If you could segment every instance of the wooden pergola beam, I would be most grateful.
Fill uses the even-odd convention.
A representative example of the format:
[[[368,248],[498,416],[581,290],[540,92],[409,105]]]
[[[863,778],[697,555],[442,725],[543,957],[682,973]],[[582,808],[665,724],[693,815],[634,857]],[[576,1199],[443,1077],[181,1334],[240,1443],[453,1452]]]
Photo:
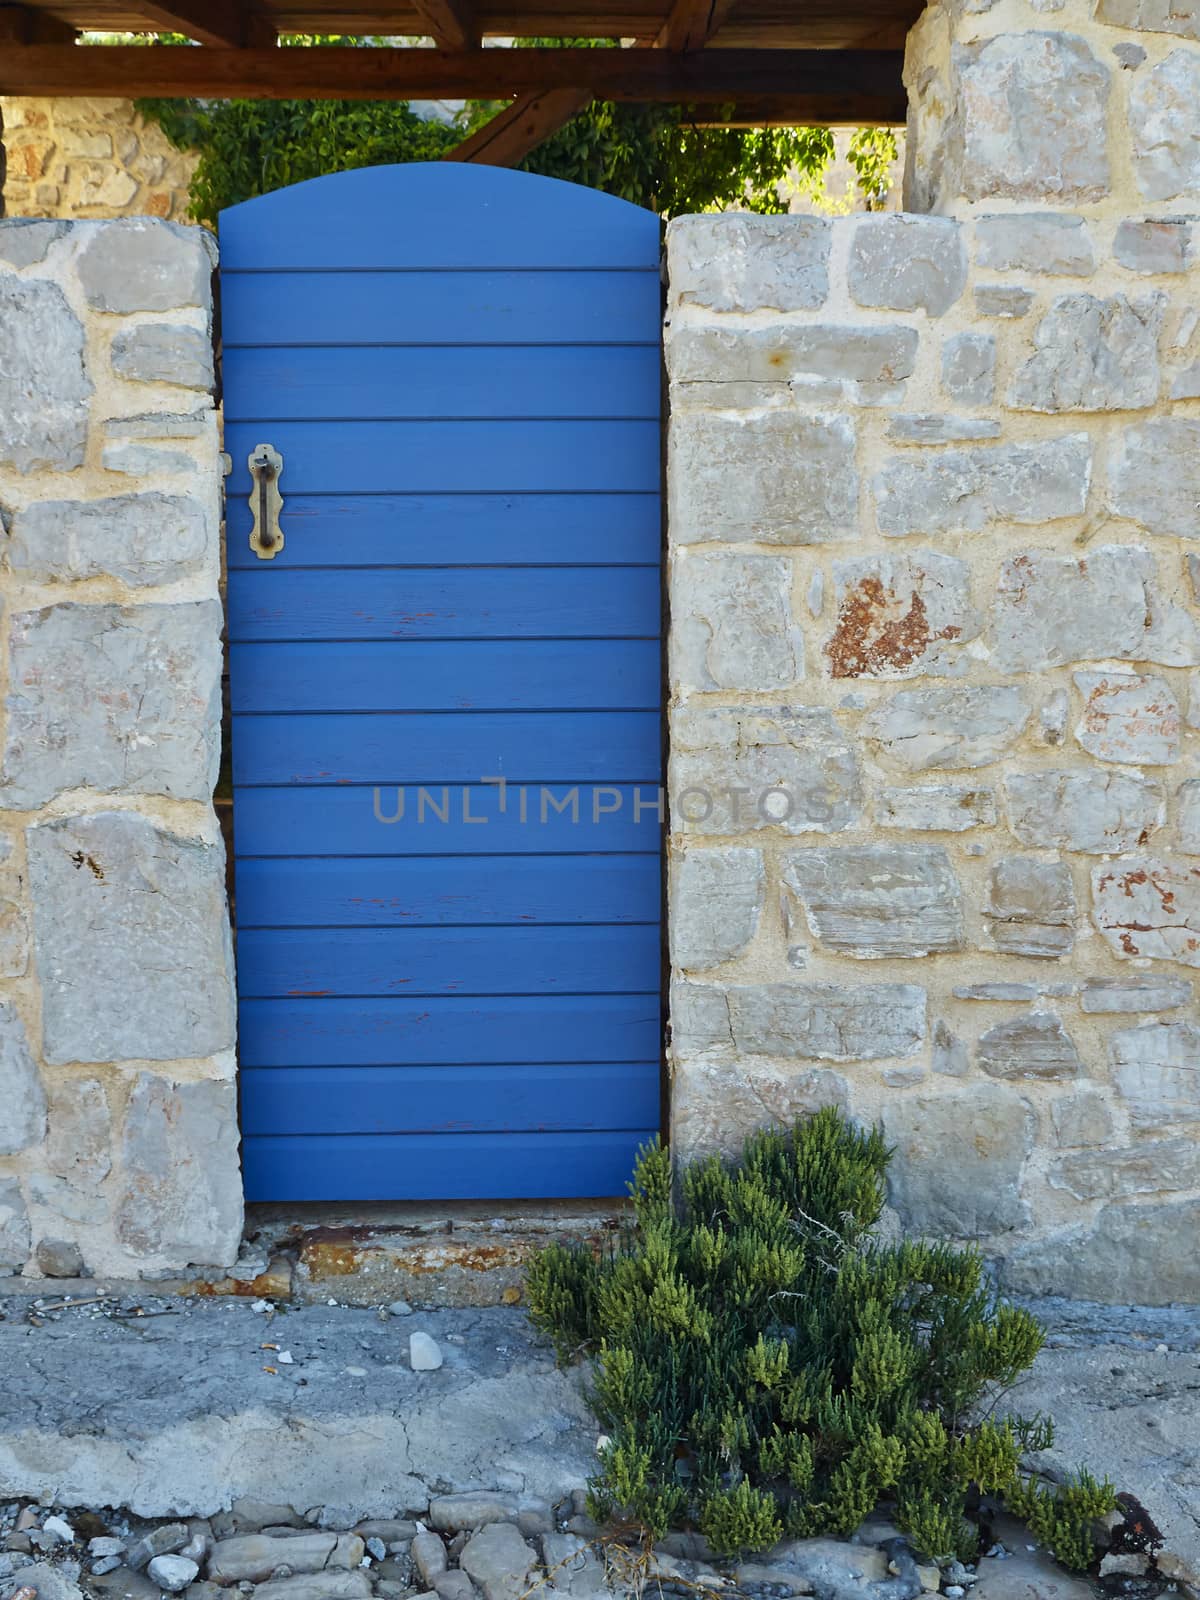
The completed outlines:
[[[246,8],[236,0],[134,0],[134,6],[148,31],[178,32],[205,45],[219,47],[264,46],[270,44],[260,20],[247,14]]]
[[[515,167],[535,148],[589,105],[593,97],[587,90],[557,89],[539,93],[531,92],[519,96],[445,156],[444,160]]]
[[[900,52],[713,49],[679,56],[659,49],[488,49],[454,52],[426,49],[313,47],[234,49],[109,46],[82,48],[47,45],[12,46],[0,54],[0,94],[63,96],[102,95],[223,98],[505,99],[557,89],[575,89],[606,100],[705,105],[768,99],[794,123],[896,125],[906,117]]]
[[[670,51],[683,52],[698,50],[719,30],[733,8],[737,0],[673,0],[666,19],[656,41],[659,47]]]
[[[0,4],[0,45],[71,44],[76,36],[76,31],[72,26],[46,14],[23,6]]]
[[[439,48],[458,51],[479,48],[481,35],[470,0],[413,0],[414,7]]]

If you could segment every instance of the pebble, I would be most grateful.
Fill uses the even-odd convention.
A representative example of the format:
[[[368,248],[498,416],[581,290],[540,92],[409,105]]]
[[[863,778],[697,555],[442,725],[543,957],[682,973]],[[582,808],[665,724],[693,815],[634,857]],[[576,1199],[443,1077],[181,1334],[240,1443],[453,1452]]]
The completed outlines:
[[[100,1558],[123,1555],[125,1549],[125,1544],[123,1540],[112,1536],[96,1536],[89,1540],[88,1545],[89,1553],[94,1557]]]
[[[440,1369],[443,1364],[443,1357],[439,1345],[430,1335],[422,1331],[417,1331],[410,1335],[409,1345],[410,1353],[410,1364],[413,1371],[430,1371]]]
[[[400,1317],[412,1314],[413,1307],[406,1301],[401,1299],[393,1302],[388,1305],[387,1309],[390,1315]]]
[[[149,1575],[165,1591],[171,1593],[180,1593],[199,1576],[199,1568],[196,1562],[179,1554],[169,1554],[156,1557],[150,1561],[147,1570]]]
[[[947,1585],[943,1592],[946,1596],[951,1597],[951,1600],[958,1600],[965,1595],[965,1589],[961,1584]]]
[[[117,1569],[123,1565],[122,1556],[114,1554],[95,1558],[91,1567],[91,1571],[94,1576],[102,1576]]]
[[[44,1521],[42,1531],[53,1536],[63,1543],[73,1543],[75,1538],[75,1530],[65,1519],[53,1514]]]
[[[366,1551],[375,1561],[381,1561],[385,1559],[388,1553],[386,1543],[375,1535],[366,1539],[365,1543]]]
[[[161,1525],[149,1531],[128,1548],[127,1565],[136,1572],[146,1568],[151,1560],[160,1555],[175,1554],[189,1542],[190,1532],[185,1524],[176,1522]]]

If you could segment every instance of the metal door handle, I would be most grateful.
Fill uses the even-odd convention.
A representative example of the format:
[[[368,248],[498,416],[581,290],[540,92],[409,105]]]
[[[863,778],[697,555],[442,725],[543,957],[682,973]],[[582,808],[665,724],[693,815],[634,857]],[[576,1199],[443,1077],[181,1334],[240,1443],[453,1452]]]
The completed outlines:
[[[249,541],[250,547],[260,559],[271,560],[279,553],[285,542],[280,520],[283,502],[279,487],[284,458],[269,443],[257,444],[247,460],[254,484],[249,503],[254,519]]]

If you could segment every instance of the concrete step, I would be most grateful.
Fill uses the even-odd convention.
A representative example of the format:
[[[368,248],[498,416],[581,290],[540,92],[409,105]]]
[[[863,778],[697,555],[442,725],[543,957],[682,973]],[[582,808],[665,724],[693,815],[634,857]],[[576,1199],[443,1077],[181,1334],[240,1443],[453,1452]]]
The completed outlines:
[[[144,1517],[211,1515],[242,1495],[282,1503],[345,1528],[364,1518],[422,1513],[432,1493],[498,1489],[554,1503],[583,1483],[595,1466],[596,1426],[583,1400],[580,1374],[558,1371],[549,1350],[533,1341],[523,1310],[504,1307],[430,1311],[383,1319],[373,1310],[321,1304],[257,1311],[253,1301],[150,1296],[139,1294],[76,1308],[45,1312],[28,1292],[0,1298],[0,1498],[47,1497],[63,1507],[124,1506]],[[413,1372],[408,1361],[409,1334],[420,1329],[437,1340],[445,1362],[439,1371]],[[58,1303],[57,1285],[45,1284],[42,1301]]]

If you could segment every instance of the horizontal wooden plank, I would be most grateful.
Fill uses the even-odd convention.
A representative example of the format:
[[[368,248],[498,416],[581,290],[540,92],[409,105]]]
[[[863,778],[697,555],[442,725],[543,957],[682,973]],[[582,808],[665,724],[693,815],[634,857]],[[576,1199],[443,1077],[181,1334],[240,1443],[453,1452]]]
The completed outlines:
[[[618,923],[654,923],[661,914],[661,864],[658,855],[587,855],[583,856],[410,857],[404,858],[240,859],[236,867],[238,926],[397,928],[420,926]]]
[[[441,162],[367,167],[318,178],[237,205],[220,215],[222,261],[264,268],[474,268],[484,261],[496,267],[641,268],[658,264],[662,224],[657,216],[609,195],[556,180],[517,172],[450,171]],[[414,214],[422,217],[421,227],[411,225]]]
[[[119,95],[123,97],[402,99],[506,99],[525,92],[565,88],[587,89],[599,99],[674,104],[731,103],[746,95],[775,96],[797,125],[830,123],[903,125],[907,111],[900,50],[712,49],[677,55],[656,49],[533,48],[450,51],[413,47],[150,50],[133,46],[107,46],[100,60],[67,44],[11,47],[0,59],[0,94],[38,96]],[[375,220],[374,209],[363,220],[364,228]]]
[[[454,710],[657,708],[661,698],[662,659],[659,640],[592,640],[410,641],[347,643],[235,644],[230,651],[232,707],[235,712],[334,712]]]
[[[660,1065],[655,1060],[639,1063],[615,1063],[407,1067],[286,1067],[243,1070],[240,1075],[241,1123],[244,1135],[303,1136],[307,1135],[578,1131],[654,1127],[660,1114]]]
[[[234,718],[232,745],[234,782],[240,785],[343,784],[470,784],[495,773],[518,781],[603,783],[655,781],[660,767],[660,724],[657,712],[555,712],[528,712],[258,715]]]
[[[660,579],[658,567],[406,569],[345,571],[289,569],[287,544],[277,558],[230,576],[227,601],[229,638],[237,644],[260,641],[605,638],[656,638],[660,630]]]
[[[624,1196],[638,1149],[658,1132],[656,1124],[625,1132],[272,1137],[249,1136],[242,1143],[242,1160],[246,1198],[250,1201],[388,1200],[519,1199]]]
[[[306,999],[242,1000],[239,1010],[239,1059],[242,1067],[476,1064],[559,1062],[642,1062],[661,1059],[662,1025],[659,993],[643,995],[461,998],[428,997],[420,1000]]]
[[[345,996],[479,995],[631,992],[656,989],[661,975],[661,939],[658,925],[553,927],[352,929],[240,929],[237,962],[239,992],[246,998]]]
[[[394,343],[432,345],[541,344],[545,345],[646,344],[656,353],[660,337],[662,287],[657,266],[638,272],[572,271],[395,272],[363,270],[345,272],[241,272],[225,261],[221,276],[222,347],[243,345],[266,346],[371,346]],[[476,352],[473,363],[482,369],[486,352]],[[576,352],[581,370],[587,352]]]
[[[580,348],[571,346],[479,347],[254,348],[225,346],[223,364],[226,422],[251,420],[360,419],[414,419],[639,418],[657,420],[660,412],[660,350],[653,346],[621,345]]]
[[[655,492],[620,494],[464,494],[303,496],[293,493],[285,501],[286,552],[271,567],[321,566],[339,569],[407,564],[449,566],[507,563],[568,564],[658,563],[662,541],[660,496]],[[248,545],[252,525],[248,478],[240,480],[245,494],[231,492],[227,505],[227,555],[230,568],[261,570],[263,564]]]
[[[591,852],[653,852],[660,849],[666,802],[658,785],[653,782],[643,785],[580,785],[578,815],[564,785],[549,786],[554,800],[543,804],[539,785],[507,788],[502,795],[499,785],[434,785],[422,796],[418,787],[385,786],[273,787],[235,789],[235,836],[240,856],[338,856],[540,854]]]
[[[660,428],[655,421],[501,421],[301,422],[233,423],[225,429],[225,445],[234,463],[227,490],[230,497],[249,497],[252,484],[246,458],[264,438],[284,455],[280,487],[285,503],[284,530],[287,500],[293,494],[444,492],[449,485],[461,492],[657,492],[660,480]]]

